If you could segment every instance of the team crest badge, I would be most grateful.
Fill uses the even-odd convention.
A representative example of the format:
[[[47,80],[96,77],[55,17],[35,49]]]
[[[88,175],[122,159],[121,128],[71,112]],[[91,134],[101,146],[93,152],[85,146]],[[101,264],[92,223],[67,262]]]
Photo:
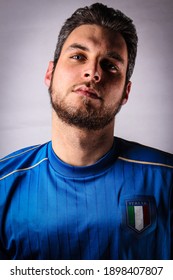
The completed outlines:
[[[135,199],[133,200],[127,200],[126,203],[126,211],[127,223],[128,227],[129,227],[138,233],[141,233],[151,225],[151,205],[150,200],[140,199]]]

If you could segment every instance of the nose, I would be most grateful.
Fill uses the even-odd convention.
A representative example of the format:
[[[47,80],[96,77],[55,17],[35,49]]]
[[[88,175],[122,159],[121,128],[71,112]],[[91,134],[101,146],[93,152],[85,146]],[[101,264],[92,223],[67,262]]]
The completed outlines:
[[[88,65],[86,65],[85,70],[84,68],[83,75],[82,73],[84,79],[88,81],[93,81],[98,83],[101,79],[101,69],[97,69],[99,68],[99,66],[92,64]]]

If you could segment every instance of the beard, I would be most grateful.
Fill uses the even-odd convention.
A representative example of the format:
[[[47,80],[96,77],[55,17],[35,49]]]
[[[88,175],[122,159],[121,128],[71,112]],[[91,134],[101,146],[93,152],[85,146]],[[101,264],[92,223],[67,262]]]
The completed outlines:
[[[52,107],[56,113],[57,117],[63,121],[65,123],[71,126],[74,126],[81,129],[92,130],[94,131],[102,129],[111,123],[114,119],[116,115],[120,110],[123,97],[123,93],[121,98],[118,103],[117,101],[116,109],[115,107],[113,111],[111,108],[105,106],[103,100],[100,100],[100,104],[99,108],[96,108],[88,98],[84,96],[80,97],[82,98],[82,107],[78,108],[69,104],[67,104],[66,99],[61,99],[61,100],[57,97],[59,97],[58,92],[57,92],[53,89],[51,84],[49,89],[50,99]]]

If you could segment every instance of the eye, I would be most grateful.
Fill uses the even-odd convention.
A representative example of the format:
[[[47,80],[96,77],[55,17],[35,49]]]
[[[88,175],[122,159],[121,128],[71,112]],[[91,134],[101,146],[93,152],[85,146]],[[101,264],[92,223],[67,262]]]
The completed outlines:
[[[70,58],[75,60],[78,61],[84,61],[86,59],[84,55],[82,54],[74,54],[76,55],[72,55]]]
[[[114,73],[118,71],[118,67],[112,62],[106,59],[101,62],[101,66],[104,71],[108,71]]]

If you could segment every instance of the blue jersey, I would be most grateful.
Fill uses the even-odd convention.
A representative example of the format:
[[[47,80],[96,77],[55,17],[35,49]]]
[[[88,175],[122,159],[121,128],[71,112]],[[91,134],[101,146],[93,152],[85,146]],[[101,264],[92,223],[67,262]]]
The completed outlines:
[[[109,152],[93,165],[84,167],[75,167],[62,162],[53,151],[51,141],[45,144],[24,149],[9,155],[0,161],[0,259],[33,260],[54,260],[58,259],[69,260],[83,259],[87,260],[110,259],[130,260],[137,259],[173,259],[173,155],[117,138],[115,138],[113,146]]]

